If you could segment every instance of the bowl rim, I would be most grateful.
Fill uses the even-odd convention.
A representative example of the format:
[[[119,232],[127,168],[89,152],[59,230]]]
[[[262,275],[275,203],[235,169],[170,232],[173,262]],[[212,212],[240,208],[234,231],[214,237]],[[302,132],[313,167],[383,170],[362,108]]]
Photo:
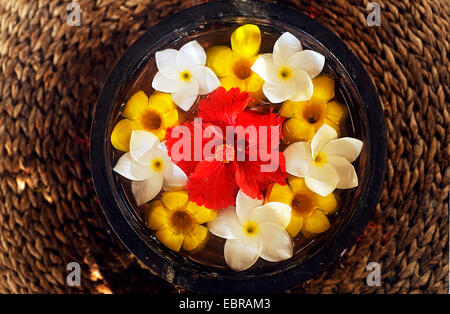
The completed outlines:
[[[104,213],[110,225],[121,241],[131,252],[153,272],[173,284],[192,291],[207,293],[226,293],[245,292],[272,293],[287,289],[307,280],[329,268],[357,239],[363,231],[371,218],[380,195],[386,171],[387,141],[384,115],[377,91],[369,75],[361,62],[346,45],[343,41],[327,28],[313,19],[291,8],[278,4],[253,1],[226,0],[204,3],[189,8],[172,15],[151,28],[133,43],[114,66],[106,81],[98,98],[93,117],[90,136],[90,156],[91,172],[96,192]],[[107,142],[108,117],[112,112],[120,85],[125,81],[130,81],[136,69],[140,67],[146,50],[174,29],[182,27],[191,22],[193,16],[206,20],[218,17],[218,11],[220,18],[233,17],[261,18],[280,21],[309,34],[333,54],[344,67],[352,79],[362,103],[364,111],[367,115],[369,140],[374,148],[370,150],[368,156],[371,165],[378,166],[367,169],[368,183],[357,208],[347,224],[331,243],[298,265],[273,274],[268,277],[256,278],[237,276],[203,276],[182,268],[175,269],[160,255],[153,251],[139,235],[122,212],[115,192],[107,169],[111,169],[110,160],[105,159]]]

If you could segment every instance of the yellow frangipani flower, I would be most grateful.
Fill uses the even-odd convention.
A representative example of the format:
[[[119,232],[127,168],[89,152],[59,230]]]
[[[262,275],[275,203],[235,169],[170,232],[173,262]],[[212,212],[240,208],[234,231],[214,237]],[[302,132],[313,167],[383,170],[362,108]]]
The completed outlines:
[[[228,90],[234,87],[239,87],[241,91],[246,91],[255,99],[260,99],[264,97],[262,90],[262,86],[264,82],[258,75],[250,69],[257,58],[261,43],[261,34],[260,30],[256,25],[246,24],[238,28],[232,33],[231,40],[231,49],[226,46],[213,46],[206,51],[207,57],[207,67],[211,68],[220,80],[222,86]]]
[[[145,210],[145,219],[150,229],[154,230],[157,239],[170,249],[177,252],[182,248],[187,251],[199,251],[205,246],[209,239],[209,231],[203,224],[212,221],[216,216],[216,210],[206,208],[189,201],[188,191],[164,192],[161,199],[150,203]]]
[[[148,131],[154,134],[162,141],[165,137],[167,128],[176,125],[178,121],[178,113],[176,106],[173,102],[170,94],[155,92],[149,97],[142,91],[138,91],[129,98],[125,105],[122,115],[125,119],[120,120],[113,129],[111,136],[111,144],[117,149],[125,152],[129,151],[129,143],[132,130],[143,130]]]
[[[313,94],[311,100],[297,102],[289,101],[285,101],[280,109],[280,115],[290,119],[286,121],[283,127],[283,141],[287,144],[291,144],[300,141],[310,141],[321,126],[326,123],[331,126],[339,133],[341,125],[347,113],[345,106],[337,101],[333,100],[335,93],[335,86],[333,78],[327,75],[321,75],[312,80],[313,84]]]
[[[282,185],[275,183],[269,192],[267,202],[280,202],[290,205],[292,209],[290,222],[286,229],[292,238],[296,236],[301,231],[308,239],[316,235],[324,232],[329,229],[330,223],[327,215],[334,213],[337,209],[337,200],[333,193],[325,197],[319,195],[308,189],[303,178],[298,178],[291,175],[288,179],[288,185]]]

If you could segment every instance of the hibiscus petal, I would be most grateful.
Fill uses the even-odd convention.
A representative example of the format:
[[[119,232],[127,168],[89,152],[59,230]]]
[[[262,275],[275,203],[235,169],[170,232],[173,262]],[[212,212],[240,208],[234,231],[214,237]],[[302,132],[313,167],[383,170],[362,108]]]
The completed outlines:
[[[192,80],[188,83],[185,83],[182,89],[172,94],[172,98],[175,104],[179,107],[185,111],[188,111],[192,106],[196,100],[199,92],[199,86],[197,82],[198,81]]]
[[[331,155],[346,158],[349,162],[353,162],[359,155],[363,146],[363,142],[357,139],[348,137],[338,138],[340,139],[331,140],[321,151],[327,155]]]
[[[249,219],[251,211],[257,207],[262,205],[263,204],[263,200],[252,198],[247,195],[241,190],[239,190],[239,191],[236,198],[236,213],[242,225],[243,224]]]
[[[163,187],[164,191],[171,191],[182,190],[186,186],[188,178],[181,168],[174,164],[170,162],[166,164],[163,170],[163,178],[164,176]]]
[[[302,46],[299,40],[295,36],[288,32],[284,32],[278,39],[274,44],[273,55],[273,61],[276,68],[280,67],[281,65],[286,63],[290,56],[299,51],[302,50]]]
[[[206,54],[204,48],[195,40],[187,43],[180,48],[178,55],[182,55],[186,61],[187,59],[189,63],[189,64],[198,65],[203,65],[203,67],[206,63]],[[185,60],[182,60],[180,57],[180,62]],[[177,59],[177,66],[178,64],[178,57]],[[180,70],[183,68],[179,68]]]
[[[236,214],[236,211],[234,207],[230,207],[223,209],[219,210],[215,219],[207,223],[207,226],[211,233],[219,237],[227,239],[237,239],[243,237],[242,226]]]
[[[161,51],[157,51],[155,54],[156,64],[159,71],[164,77],[171,80],[176,80],[179,76],[179,72],[176,67],[175,63],[178,51],[174,49],[166,49]]]
[[[311,79],[309,75],[306,71],[299,69],[301,70],[296,70],[293,75],[294,75],[295,87],[295,91],[296,91],[294,96],[289,99],[292,101],[305,101],[311,99],[311,98],[313,94],[313,84]]]
[[[281,81],[274,66],[272,54],[268,53],[267,53],[260,55],[255,61],[252,67],[251,66],[252,71],[259,75],[264,81],[273,84],[279,84]]]
[[[261,239],[262,247],[261,258],[271,262],[276,262],[288,259],[293,256],[293,244],[291,239],[289,235],[284,228],[277,224],[269,222],[265,222],[260,225],[260,231],[259,235]]]
[[[202,160],[197,166],[194,172],[190,176],[186,188],[190,193],[190,199],[200,205],[204,205],[209,208],[214,209],[219,209],[234,205],[238,189],[235,179],[235,171],[233,163],[226,164],[212,160],[214,161]]]
[[[228,239],[225,244],[224,249],[224,255],[227,265],[231,268],[236,271],[241,271],[245,270],[249,268],[256,262],[260,255],[262,250],[261,240],[257,237],[253,238],[246,237],[242,239]]]
[[[279,202],[269,202],[261,206],[259,206],[253,209],[250,214],[250,220],[262,223],[268,222],[277,224],[284,228],[287,227],[291,218],[291,208],[289,205]]]
[[[142,205],[148,202],[158,195],[161,190],[163,183],[163,177],[161,173],[157,172],[152,172],[152,176],[147,179],[142,181],[133,181],[131,184],[131,189],[136,201],[138,206]]]
[[[158,71],[154,77],[152,82],[152,86],[155,90],[167,93],[173,93],[179,90],[183,87],[183,84],[179,79],[173,80],[166,78],[162,73]]]
[[[295,96],[296,92],[296,85],[295,81],[288,81],[282,83],[278,85],[274,85],[267,82],[263,84],[263,92],[270,102],[275,103],[280,103],[286,100],[290,99]]]
[[[324,66],[325,60],[324,56],[314,51],[310,50],[305,50],[294,53],[287,61],[287,64],[292,68],[296,70],[301,69],[305,71],[309,74],[310,78],[313,79],[320,74]]]
[[[337,137],[337,133],[335,129],[330,126],[326,124],[324,124],[317,132],[313,138],[311,142],[311,148],[312,156],[314,157],[316,153],[321,151],[325,146],[327,144],[332,140],[336,139]]]
[[[339,182],[337,183],[336,188],[342,189],[346,189],[353,188],[358,186],[358,177],[355,170],[353,166],[349,161],[342,157],[336,156],[327,156],[327,162],[333,166],[336,171],[339,178]]]
[[[298,177],[306,177],[308,173],[308,170],[311,166],[313,162],[310,144],[306,142],[297,142],[292,144],[285,149],[283,153],[285,157],[286,163],[286,170],[288,173]]]
[[[326,181],[319,181],[310,177],[305,177],[305,182],[309,189],[314,192],[322,196],[326,196],[333,192],[336,187],[339,180],[339,177],[335,174],[329,176]]]
[[[131,132],[130,145],[130,153],[133,159],[137,161],[143,165],[150,165],[150,160],[147,158],[143,158],[147,152],[153,149],[160,144],[158,137],[153,134],[153,133],[141,130],[135,130]]]

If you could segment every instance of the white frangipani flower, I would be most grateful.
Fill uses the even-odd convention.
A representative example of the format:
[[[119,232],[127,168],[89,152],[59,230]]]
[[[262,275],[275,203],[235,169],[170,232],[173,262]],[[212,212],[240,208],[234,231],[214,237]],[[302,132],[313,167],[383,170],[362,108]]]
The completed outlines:
[[[261,77],[265,82],[263,86],[263,92],[270,102],[275,103],[280,103],[287,100],[296,101],[305,101],[311,99],[313,92],[313,88],[312,79],[319,75],[323,68],[325,60],[324,56],[311,50],[302,50],[302,46],[299,40],[289,32],[284,32],[274,44],[273,53],[265,53],[258,57],[251,69]]]
[[[236,208],[232,207],[220,210],[216,218],[207,225],[210,232],[220,237],[227,239],[224,248],[224,255],[226,263],[233,269],[237,271],[242,271],[252,266],[257,260],[260,257],[268,261],[276,262],[290,258],[293,254],[293,245],[290,237],[285,229],[288,225],[291,217],[291,206],[278,202],[270,202],[263,205],[263,201],[251,198],[239,190],[236,201]]]
[[[322,196],[326,196],[333,192],[335,188],[344,189],[352,188],[358,186],[358,178],[352,163],[358,157],[361,151],[363,143],[358,139],[347,137],[337,139],[337,132],[331,126],[324,124],[317,132],[310,143],[306,142],[297,142],[292,144],[285,149],[284,154],[286,162],[286,171],[295,176],[305,178],[305,182],[309,189]]]
[[[175,104],[185,111],[189,110],[199,95],[205,95],[210,93],[220,86],[220,82],[212,70],[205,66],[206,62],[206,54],[202,46],[196,41],[190,41],[179,49],[181,50],[169,49],[155,52],[156,63],[158,70],[152,82],[152,87],[156,90],[167,93],[170,93]]]
[[[171,161],[167,153],[164,143],[160,143],[158,138],[153,133],[145,131],[135,131],[132,132],[130,140],[130,151],[121,156],[113,170],[128,179],[132,181],[131,188],[137,204],[139,206],[151,200],[163,189],[166,191],[171,191],[183,189],[187,181],[187,176],[182,170]]]

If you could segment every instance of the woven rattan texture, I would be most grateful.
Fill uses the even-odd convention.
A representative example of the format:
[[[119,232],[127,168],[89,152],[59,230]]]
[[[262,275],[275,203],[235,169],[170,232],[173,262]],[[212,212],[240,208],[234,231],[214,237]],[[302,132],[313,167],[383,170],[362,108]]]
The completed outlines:
[[[78,0],[82,10],[81,26],[69,26],[66,22],[68,1],[56,0],[2,0],[0,4],[0,293],[173,292],[177,290],[142,267],[118,241],[107,223],[96,198],[89,172],[88,141],[90,122],[96,98],[107,75],[116,61],[133,41],[161,19],[196,2],[183,0]],[[445,0],[412,1],[408,0],[377,1],[381,4],[381,27],[369,27],[366,22],[368,1],[288,1],[284,3],[312,16],[336,32],[362,60],[372,77],[382,99],[388,130],[388,171],[382,195],[374,218],[358,242],[325,274],[287,292],[326,293],[431,293],[448,291],[448,214],[450,137],[449,126],[449,3]],[[82,270],[81,287],[67,287],[66,282],[66,265],[71,261],[80,262]],[[381,287],[369,287],[366,283],[366,264],[372,261],[380,263],[382,272]]]

